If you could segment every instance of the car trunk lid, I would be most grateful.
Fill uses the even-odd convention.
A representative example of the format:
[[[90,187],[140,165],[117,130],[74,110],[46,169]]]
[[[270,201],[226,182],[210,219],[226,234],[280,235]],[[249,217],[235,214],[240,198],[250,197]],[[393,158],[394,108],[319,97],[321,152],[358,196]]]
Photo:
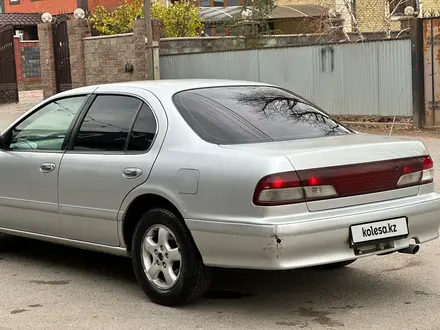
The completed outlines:
[[[315,211],[363,204],[417,195],[419,191],[419,186],[404,186],[398,187],[397,183],[406,170],[423,171],[423,157],[429,154],[422,142],[364,134],[358,134],[320,138],[253,144],[231,145],[221,147],[253,151],[263,153],[282,155],[288,158],[303,184],[310,185],[320,184],[333,186],[338,194],[337,198],[326,199],[317,201],[308,200],[307,205],[310,211]]]

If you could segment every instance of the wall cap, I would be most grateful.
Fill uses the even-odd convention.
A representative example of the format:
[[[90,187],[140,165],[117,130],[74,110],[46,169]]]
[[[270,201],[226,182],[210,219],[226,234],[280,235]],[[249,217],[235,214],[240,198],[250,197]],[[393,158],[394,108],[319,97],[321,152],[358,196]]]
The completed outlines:
[[[127,33],[126,34],[108,35],[104,36],[100,36],[88,37],[82,39],[84,40],[96,40],[103,39],[118,38],[125,37],[134,36],[134,33]]]

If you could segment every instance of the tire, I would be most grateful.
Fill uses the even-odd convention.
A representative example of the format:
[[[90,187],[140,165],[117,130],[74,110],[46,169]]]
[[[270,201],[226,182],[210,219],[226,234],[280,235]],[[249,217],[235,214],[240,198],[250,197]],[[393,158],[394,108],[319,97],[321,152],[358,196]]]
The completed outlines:
[[[155,303],[169,307],[187,304],[201,298],[208,289],[210,282],[210,272],[203,263],[201,256],[189,231],[181,219],[167,209],[157,208],[148,211],[142,215],[133,236],[132,245],[132,263],[137,280],[145,294]],[[160,236],[162,240],[158,241]],[[163,233],[167,232],[168,236]]]
[[[5,243],[5,242],[7,239],[7,235],[3,233],[0,233],[0,248],[2,248]]]
[[[355,260],[351,260],[340,262],[335,263],[320,265],[315,267],[315,268],[323,270],[333,270],[343,268],[357,261],[357,259],[353,259]]]

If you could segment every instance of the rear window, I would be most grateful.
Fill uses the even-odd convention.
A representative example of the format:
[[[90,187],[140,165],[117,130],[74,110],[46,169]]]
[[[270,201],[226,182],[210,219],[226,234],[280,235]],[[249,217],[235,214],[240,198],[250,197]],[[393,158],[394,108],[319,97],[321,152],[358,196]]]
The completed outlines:
[[[193,130],[203,139],[208,142],[218,144],[238,144],[281,141],[339,135],[350,134],[350,130],[344,127],[319,110],[300,99],[295,95],[276,87],[258,86],[229,86],[221,87],[196,89],[179,92],[173,96],[174,103],[182,116]]]

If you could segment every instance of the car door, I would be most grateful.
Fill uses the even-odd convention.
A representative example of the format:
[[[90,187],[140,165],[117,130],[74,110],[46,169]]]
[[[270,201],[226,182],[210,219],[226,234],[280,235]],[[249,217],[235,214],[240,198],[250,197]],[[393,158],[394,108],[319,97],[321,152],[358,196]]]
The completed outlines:
[[[81,107],[87,99],[87,95],[80,95],[49,101],[20,120],[3,134],[3,147],[0,154],[0,227],[16,230],[61,237],[65,237],[58,211],[58,174],[62,157],[67,146],[69,136]]]
[[[59,201],[62,223],[68,238],[98,244],[113,246],[120,246],[117,221],[119,209],[126,195],[133,189],[146,181],[159,151],[166,128],[166,116],[158,100],[150,93],[144,90],[139,90],[139,94],[132,94],[133,88],[126,92],[120,92],[121,88],[102,87],[96,91],[96,97],[75,130],[73,139],[62,161],[59,178]]]

